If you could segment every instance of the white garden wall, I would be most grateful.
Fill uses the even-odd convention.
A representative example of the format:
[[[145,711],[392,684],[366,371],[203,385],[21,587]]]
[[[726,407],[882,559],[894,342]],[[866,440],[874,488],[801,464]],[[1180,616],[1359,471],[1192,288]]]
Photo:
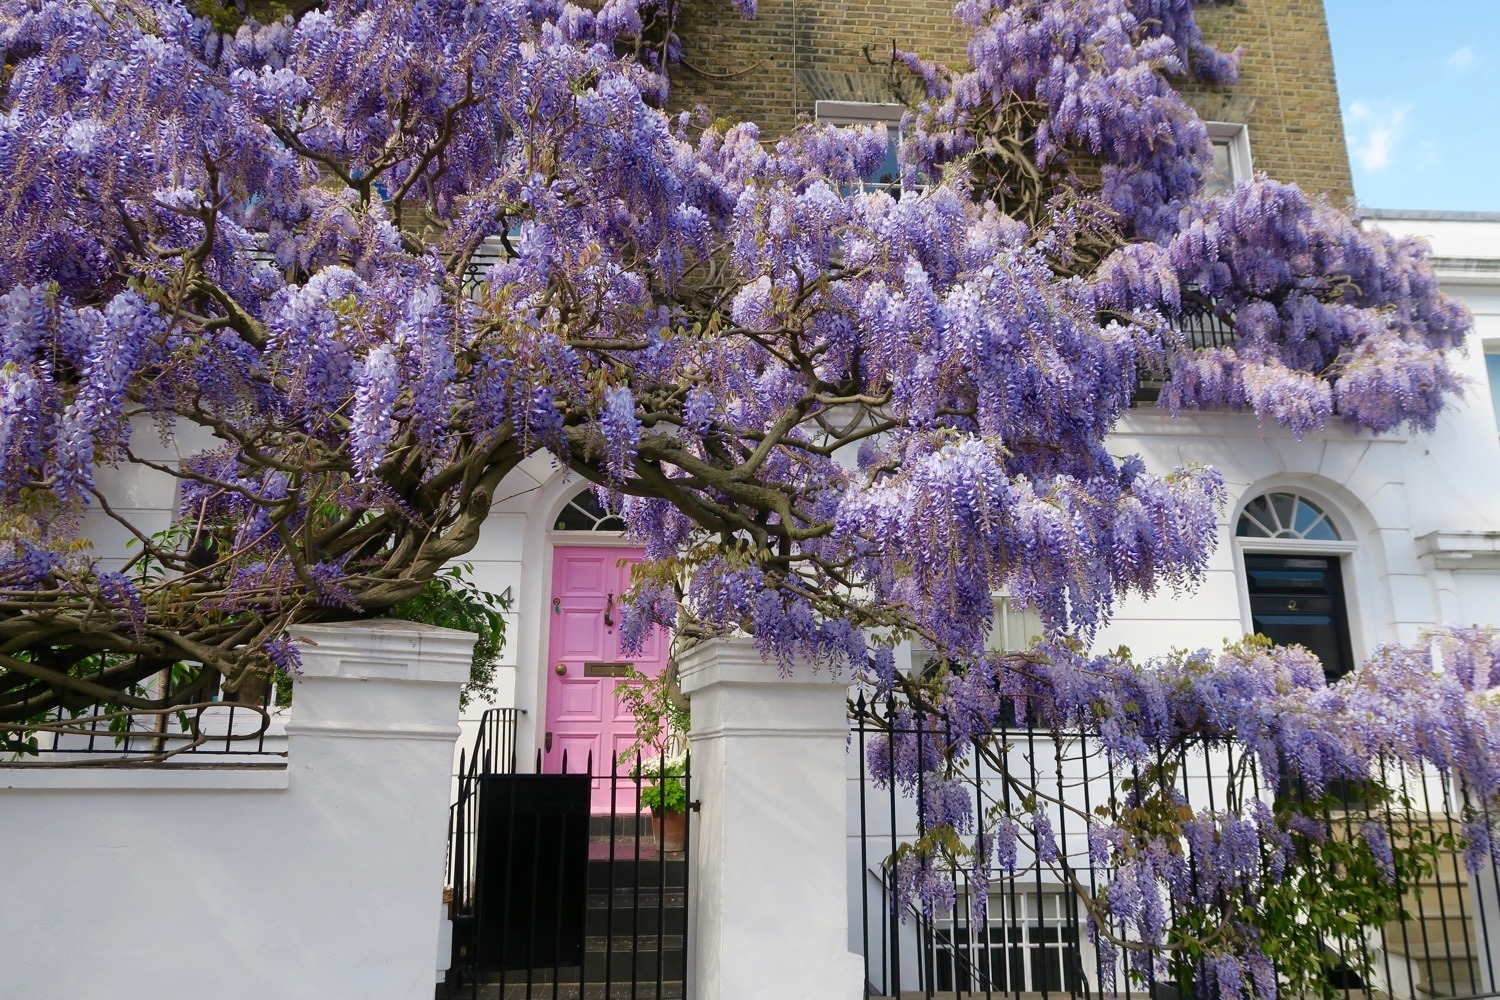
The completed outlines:
[[[431,1000],[438,954],[451,754],[457,731],[458,689],[467,675],[473,636],[428,626],[392,622],[303,627],[298,632],[304,667],[296,683],[285,766],[214,768],[183,766],[81,769],[0,768],[0,839],[8,858],[0,868],[0,996],[8,1000],[134,1000],[181,994],[235,1000]]]

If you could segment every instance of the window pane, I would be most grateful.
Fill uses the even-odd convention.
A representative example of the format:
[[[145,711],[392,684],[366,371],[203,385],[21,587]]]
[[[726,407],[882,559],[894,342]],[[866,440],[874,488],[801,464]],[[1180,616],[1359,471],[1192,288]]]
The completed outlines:
[[[1061,964],[1061,954],[1055,949],[1034,948],[1032,952],[1032,969],[1033,981],[1030,986],[1030,991],[1054,991],[1062,989]]]
[[[1321,512],[1305,501],[1299,499],[1296,506],[1292,528],[1296,534],[1303,534],[1313,528],[1315,524],[1321,517]]]
[[[1335,541],[1342,537],[1317,504],[1294,493],[1273,493],[1258,497],[1247,504],[1238,523],[1236,532],[1239,537],[1261,537],[1294,538]]]
[[[900,177],[899,164],[897,155],[898,131],[897,127],[889,127],[888,132],[888,139],[884,158],[873,172],[864,176],[863,180],[868,184],[878,189],[899,185]]]
[[[1244,510],[1237,528],[1237,534],[1242,537],[1271,537],[1274,533],[1273,523],[1269,510],[1268,499],[1264,496],[1260,496],[1251,501]]]
[[[1211,196],[1221,195],[1232,189],[1235,181],[1231,141],[1214,141],[1212,148],[1213,154],[1213,163],[1208,177],[1205,182],[1205,193]]]
[[[1340,536],[1328,521],[1323,513],[1317,506],[1302,498],[1298,503],[1293,533],[1305,539],[1324,540],[1337,540]]]
[[[1500,427],[1500,350],[1492,353],[1487,353],[1485,357],[1492,401],[1498,427]]]
[[[625,531],[624,521],[619,516],[606,513],[592,488],[586,487],[574,496],[559,514],[553,530],[594,531]]]
[[[920,675],[933,660],[933,651],[925,646],[912,646],[912,675]]]
[[[1022,651],[1028,649],[1034,639],[1042,635],[1044,630],[1039,616],[1034,610],[1013,605],[1007,598],[996,598],[995,603],[995,617],[987,641],[987,649],[1001,652]]]
[[[1304,530],[1302,537],[1313,540],[1339,540],[1339,534],[1325,517],[1321,517],[1309,528]]]
[[[599,515],[585,508],[576,500],[569,503],[560,514],[555,526],[556,530],[571,530],[588,531],[593,530],[598,521]]]
[[[1272,494],[1270,498],[1276,519],[1275,527],[1281,531],[1283,531],[1293,525],[1295,520],[1295,509],[1299,501],[1293,494]]]

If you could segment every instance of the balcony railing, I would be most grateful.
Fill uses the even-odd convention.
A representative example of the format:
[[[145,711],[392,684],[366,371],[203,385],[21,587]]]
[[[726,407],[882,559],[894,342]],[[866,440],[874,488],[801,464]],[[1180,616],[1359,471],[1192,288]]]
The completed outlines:
[[[1172,328],[1183,340],[1181,347],[1193,349],[1232,347],[1236,340],[1236,334],[1232,326],[1210,309],[1202,306],[1190,306],[1172,320]],[[1142,367],[1139,372],[1138,386],[1133,400],[1136,405],[1155,404],[1169,375],[1164,369]]]

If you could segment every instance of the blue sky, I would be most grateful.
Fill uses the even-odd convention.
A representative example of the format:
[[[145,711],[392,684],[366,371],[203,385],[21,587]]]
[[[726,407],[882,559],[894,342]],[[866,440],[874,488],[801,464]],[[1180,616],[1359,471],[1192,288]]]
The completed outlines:
[[[1500,211],[1500,0],[1325,0],[1357,200],[1363,207],[1387,209],[1430,209],[1456,211]]]

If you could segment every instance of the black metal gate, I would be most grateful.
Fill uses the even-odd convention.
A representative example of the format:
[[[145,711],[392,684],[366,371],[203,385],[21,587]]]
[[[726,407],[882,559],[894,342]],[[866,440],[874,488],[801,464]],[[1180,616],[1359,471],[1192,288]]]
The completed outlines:
[[[691,803],[691,781],[688,768],[639,759],[620,765],[610,761],[562,761],[560,774],[543,774],[539,754],[530,773],[518,773],[513,720],[499,710],[487,714],[473,749],[461,758],[457,796],[450,813],[449,875],[454,929],[452,963],[439,996],[477,1000],[617,1000],[677,1000],[684,997],[688,925],[686,903],[689,877],[688,822],[692,809],[660,817],[638,806],[642,793],[675,782]],[[591,811],[595,789],[609,788],[609,812]]]

